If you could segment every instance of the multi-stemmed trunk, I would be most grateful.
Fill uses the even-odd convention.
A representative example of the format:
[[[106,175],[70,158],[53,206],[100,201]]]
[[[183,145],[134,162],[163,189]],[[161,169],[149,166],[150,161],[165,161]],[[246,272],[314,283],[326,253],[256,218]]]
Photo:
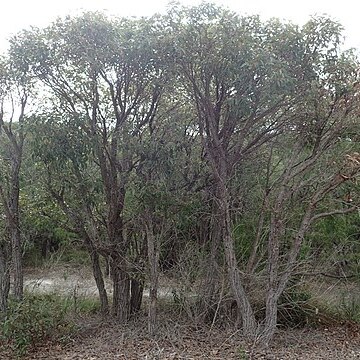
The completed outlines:
[[[243,333],[247,336],[255,336],[257,329],[257,322],[251,305],[245,290],[237,263],[234,245],[234,241],[231,230],[231,221],[229,203],[229,195],[224,181],[219,181],[219,185],[218,200],[221,211],[222,239],[223,237],[224,250],[229,280],[233,294],[234,295],[238,310],[241,316]]]
[[[232,292],[236,302],[238,313],[241,317],[242,329],[245,336],[252,337],[256,335],[257,327],[257,322],[255,318],[254,312],[245,289],[238,265],[232,233],[232,226],[230,210],[230,196],[228,187],[229,177],[226,155],[225,151],[216,151],[216,149],[211,149],[213,170],[216,175],[216,200],[218,208],[218,217],[224,249],[224,253],[227,266],[227,271]]]
[[[234,241],[232,234],[232,226],[230,210],[230,204],[229,183],[231,171],[235,163],[229,160],[230,156],[227,152],[226,148],[220,139],[220,136],[217,130],[217,123],[219,119],[219,114],[215,114],[207,107],[209,113],[205,117],[206,131],[203,125],[205,124],[199,123],[203,132],[208,132],[211,136],[202,139],[208,152],[208,158],[213,172],[216,189],[216,194],[215,198],[218,216],[218,225],[221,229],[220,234],[223,244],[228,276],[232,292],[236,302],[238,314],[241,318],[243,334],[246,336],[252,337],[256,335],[258,326],[254,312],[245,289],[236,257]]]

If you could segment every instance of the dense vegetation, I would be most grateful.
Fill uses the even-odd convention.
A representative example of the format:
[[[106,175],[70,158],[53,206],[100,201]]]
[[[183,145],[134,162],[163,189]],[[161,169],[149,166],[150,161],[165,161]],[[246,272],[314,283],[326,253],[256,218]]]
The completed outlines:
[[[103,315],[111,313],[122,323],[141,310],[144,285],[150,289],[148,309],[150,335],[156,333],[158,278],[162,272],[170,272],[196,286],[196,296],[191,305],[192,315],[204,322],[214,323],[231,295],[232,313],[243,333],[266,344],[272,339],[278,322],[278,307],[290,287],[305,272],[358,278],[360,233],[358,177],[360,169],[359,140],[359,61],[351,51],[341,51],[341,25],[322,17],[312,18],[302,27],[274,19],[265,22],[256,17],[241,17],[225,9],[205,4],[192,8],[172,7],[166,15],[140,19],[110,18],[98,13],[86,13],[80,17],[60,19],[46,28],[25,30],[12,38],[9,51],[0,62],[0,88],[1,170],[0,197],[2,208],[0,250],[0,308],[6,320],[11,275],[13,279],[14,302],[23,300],[23,262],[36,250],[46,256],[48,252],[73,244],[88,252]],[[114,295],[110,300],[103,281],[106,269],[110,272]]]

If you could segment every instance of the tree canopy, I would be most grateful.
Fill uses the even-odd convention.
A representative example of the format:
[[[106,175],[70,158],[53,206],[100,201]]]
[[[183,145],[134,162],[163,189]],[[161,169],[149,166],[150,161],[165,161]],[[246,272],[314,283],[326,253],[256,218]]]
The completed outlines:
[[[172,6],[167,14],[138,19],[111,18],[99,13],[85,13],[78,17],[63,17],[47,27],[24,30],[12,38],[9,54],[0,62],[0,100],[19,96],[21,113],[17,124],[0,112],[2,167],[10,166],[15,175],[0,187],[2,206],[6,213],[9,202],[5,194],[12,194],[12,202],[19,198],[19,185],[24,193],[30,188],[29,171],[39,175],[28,196],[46,196],[51,206],[43,208],[58,225],[77,237],[89,254],[103,313],[111,312],[123,323],[140,309],[145,284],[150,287],[149,332],[155,333],[159,273],[172,267],[176,273],[194,254],[199,284],[196,306],[204,321],[214,322],[223,296],[221,273],[226,272],[229,291],[235,302],[244,334],[268,343],[274,335],[280,298],[300,266],[299,260],[305,246],[310,253],[323,244],[311,243],[314,226],[326,218],[350,214],[359,209],[357,182],[360,165],[358,129],[359,99],[359,61],[351,51],[340,51],[341,25],[325,17],[312,17],[303,27],[276,19],[262,21],[258,16],[241,16],[209,3],[194,7]],[[113,286],[111,311],[103,276],[102,257],[109,264]],[[258,288],[265,311],[260,317],[252,292]],[[23,166],[23,180],[18,180],[24,145],[29,158]],[[9,242],[16,250],[23,242],[18,235]],[[2,291],[6,293],[8,271],[4,268]],[[35,110],[26,114],[28,95]],[[23,218],[30,217],[26,206],[32,201],[24,203]],[[10,152],[19,156],[8,163],[6,158]],[[359,230],[359,218],[353,215],[353,220]],[[14,217],[9,213],[8,228]],[[197,250],[188,255],[188,248]]]

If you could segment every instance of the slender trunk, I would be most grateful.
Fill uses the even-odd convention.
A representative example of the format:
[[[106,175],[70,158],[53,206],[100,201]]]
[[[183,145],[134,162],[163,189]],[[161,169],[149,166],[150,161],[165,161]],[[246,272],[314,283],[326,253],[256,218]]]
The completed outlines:
[[[20,101],[21,105],[20,113],[18,119],[18,130],[14,133],[11,124],[12,126],[12,116],[8,125],[4,123],[3,113],[0,114],[0,124],[1,128],[5,133],[11,144],[11,155],[10,160],[11,166],[9,186],[9,190],[6,196],[4,190],[1,186],[0,193],[3,204],[7,226],[9,231],[11,244],[11,258],[14,276],[14,285],[13,290],[15,299],[19,301],[23,299],[23,270],[22,247],[20,228],[20,215],[19,204],[20,182],[20,172],[22,160],[24,140],[25,138],[23,126],[24,120],[25,108],[27,101],[27,95],[24,87],[21,91]],[[13,106],[13,111],[15,110]]]
[[[220,181],[219,186],[218,201],[222,216],[222,229],[223,233],[222,235],[229,279],[233,294],[236,300],[237,306],[242,318],[242,328],[245,336],[253,336],[256,334],[257,324],[253,310],[248,298],[240,276],[235,253],[234,242],[231,232],[231,221],[228,196],[227,190],[224,181]]]
[[[17,220],[11,227],[12,253],[12,259],[14,275],[14,286],[13,290],[15,299],[21,301],[23,297],[23,262],[22,255],[21,240],[19,224]]]
[[[219,225],[221,228],[228,274],[232,291],[236,301],[237,307],[242,318],[242,328],[245,336],[255,336],[257,329],[257,322],[251,305],[247,295],[242,281],[237,263],[231,224],[229,192],[227,186],[229,175],[235,164],[235,158],[230,159],[227,149],[229,143],[224,143],[224,138],[220,136],[219,128],[221,115],[221,102],[214,108],[208,101],[208,96],[203,107],[198,106],[199,119],[204,119],[204,122],[199,121],[200,131],[202,135],[202,140],[205,145],[216,182],[217,192],[217,198],[219,209]],[[195,88],[195,92],[197,91],[195,82]]]
[[[242,318],[242,325],[243,331],[245,336],[251,336],[255,335],[257,328],[257,323],[250,303],[241,280],[239,270],[236,264],[236,260],[235,255],[232,237],[227,234],[224,234],[224,243],[225,255],[227,263],[228,270],[228,274],[232,290],[239,310]]]
[[[266,297],[266,308],[265,325],[261,337],[261,343],[264,345],[268,345],[274,335],[277,325],[277,302],[280,295],[278,292],[279,280],[279,266],[280,244],[280,239],[284,234],[284,226],[279,213],[281,213],[280,208],[281,202],[282,204],[281,198],[278,198],[277,204],[272,211],[270,223],[270,229],[267,246],[268,260],[267,258],[268,266],[268,281]]]
[[[0,244],[0,313],[4,314],[7,310],[7,306],[8,298],[10,287],[10,272],[9,256],[10,254],[8,245],[4,243]]]
[[[261,344],[267,346],[272,339],[275,333],[277,327],[277,323],[278,297],[275,291],[270,290],[267,292],[266,305],[266,311],[265,324],[260,339]]]
[[[299,252],[302,241],[310,225],[311,211],[311,207],[309,207],[304,215],[298,232],[294,239],[292,247],[289,253],[287,263],[280,277],[278,270],[279,252],[279,237],[283,231],[283,227],[281,222],[275,219],[274,214],[272,219],[268,246],[268,263],[269,283],[266,298],[266,312],[265,325],[260,340],[263,345],[268,345],[273,337],[277,327],[277,320],[278,300],[285,289],[288,282],[292,274],[293,269],[296,263],[296,259]]]
[[[156,238],[154,234],[152,221],[150,218],[146,227],[147,246],[148,252],[148,257],[150,273],[149,298],[148,328],[149,333],[151,336],[155,335],[157,326],[157,307],[158,285],[158,268],[159,256],[158,247],[156,243]]]
[[[105,265],[105,271],[104,273],[106,277],[110,277],[110,258],[107,254],[105,257],[104,255]]]
[[[252,245],[252,247],[247,266],[246,268],[246,272],[248,275],[252,275],[255,271],[259,261],[259,256],[258,252],[264,228],[264,226],[266,211],[268,204],[268,200],[266,194],[260,211],[259,219],[257,225],[257,230],[255,240]]]
[[[200,308],[200,310],[203,315],[205,320],[212,322],[215,315],[216,308],[216,304],[218,304],[219,284],[219,268],[218,262],[221,238],[221,230],[218,219],[218,210],[214,207],[212,211],[213,215],[209,225],[210,229],[209,235],[210,249],[205,258],[203,268],[205,272],[204,276],[205,278],[202,290]]]
[[[13,155],[12,161],[11,178],[11,186],[9,204],[10,215],[7,220],[10,233],[12,248],[12,260],[14,276],[14,286],[13,290],[15,299],[19,301],[23,299],[23,270],[22,247],[20,228],[20,214],[19,205],[20,183],[20,172],[22,156],[22,151],[23,141],[22,134],[20,134],[20,139],[16,150]]]
[[[105,286],[103,275],[101,270],[99,258],[99,254],[94,250],[90,253],[91,258],[93,273],[93,275],[95,280],[99,295],[100,302],[101,312],[103,316],[107,315],[109,312],[109,306],[107,292]]]

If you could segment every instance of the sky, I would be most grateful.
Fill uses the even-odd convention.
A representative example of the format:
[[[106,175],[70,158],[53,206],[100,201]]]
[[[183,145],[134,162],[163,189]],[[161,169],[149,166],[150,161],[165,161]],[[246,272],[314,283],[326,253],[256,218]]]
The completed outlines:
[[[0,17],[0,50],[4,51],[7,46],[7,41],[10,36],[25,28],[32,26],[46,26],[59,16],[74,15],[78,14],[85,10],[102,10],[112,15],[123,16],[144,16],[151,15],[157,12],[164,12],[169,2],[169,0],[57,0],[5,0],[1,6]],[[319,15],[326,14],[343,25],[345,29],[344,34],[346,38],[345,47],[355,47],[360,53],[360,26],[358,6],[358,0],[299,0],[295,1],[287,0],[213,0],[213,2],[245,15],[259,14],[264,19],[275,17],[291,21],[298,24],[303,24],[312,15]],[[179,0],[186,5],[198,5],[202,0]]]

